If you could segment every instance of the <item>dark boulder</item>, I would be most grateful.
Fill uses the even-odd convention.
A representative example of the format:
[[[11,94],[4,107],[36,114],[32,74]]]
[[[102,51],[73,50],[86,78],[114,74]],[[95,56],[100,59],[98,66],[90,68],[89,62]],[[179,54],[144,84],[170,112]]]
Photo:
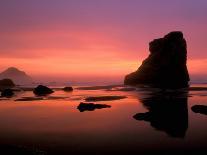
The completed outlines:
[[[62,90],[66,92],[70,92],[74,90],[73,89],[72,87],[64,87]]]
[[[33,92],[35,95],[42,96],[50,94],[54,92],[53,90],[45,86],[41,85],[40,85],[34,89]]]
[[[80,112],[89,111],[94,111],[95,109],[110,108],[111,106],[110,105],[102,104],[87,103],[85,103],[81,102],[77,108],[77,110],[78,108]]]
[[[3,79],[1,80],[0,81],[0,87],[14,87],[15,86],[14,82],[10,79]]]
[[[1,97],[12,97],[14,94],[13,90],[11,89],[4,89],[1,93]]]
[[[188,87],[189,77],[189,76],[186,64],[187,58],[187,47],[186,42],[183,36],[182,32],[177,31],[175,32],[171,32],[163,37],[163,38],[156,39],[149,43],[149,49],[150,53],[148,57],[143,61],[141,66],[138,69],[138,70],[126,76],[124,82],[127,85],[146,85],[154,87],[165,88],[179,88]]]
[[[203,105],[195,105],[191,107],[191,108],[193,112],[202,114],[207,115],[207,106]]]

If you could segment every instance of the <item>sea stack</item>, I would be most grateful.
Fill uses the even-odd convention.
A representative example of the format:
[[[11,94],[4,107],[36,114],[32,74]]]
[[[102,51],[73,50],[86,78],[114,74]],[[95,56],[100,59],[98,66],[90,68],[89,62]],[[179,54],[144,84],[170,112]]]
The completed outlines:
[[[124,84],[129,85],[145,85],[153,87],[175,89],[188,87],[188,83],[190,79],[189,76],[186,63],[187,61],[187,46],[186,41],[183,36],[183,33],[179,31],[175,31],[169,33],[162,38],[156,39],[150,42],[149,45],[149,49],[150,53],[148,57],[144,60],[138,70],[130,74],[125,77]]]

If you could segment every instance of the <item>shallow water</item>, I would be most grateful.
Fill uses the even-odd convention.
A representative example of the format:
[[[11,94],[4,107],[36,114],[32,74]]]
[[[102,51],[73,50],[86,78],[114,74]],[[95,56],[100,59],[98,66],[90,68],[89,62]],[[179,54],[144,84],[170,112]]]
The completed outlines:
[[[203,151],[207,152],[207,115],[195,113],[190,108],[196,104],[207,105],[207,91],[191,91],[186,94],[182,92],[176,93],[164,94],[157,93],[150,91],[119,91],[97,90],[75,90],[71,93],[65,92],[59,90],[54,93],[52,98],[44,100],[28,101],[13,101],[22,97],[34,97],[32,91],[18,92],[14,98],[0,101],[0,145],[22,146],[29,148],[33,148],[52,154],[138,154],[142,154],[152,152],[171,151],[182,150],[188,152],[194,152]],[[80,112],[77,107],[86,97],[93,96],[104,96],[115,95],[128,96],[124,99],[109,101],[101,101],[96,103],[111,105],[111,108],[101,109],[97,109],[93,111],[88,111]],[[149,112],[144,120],[136,119],[135,114]]]

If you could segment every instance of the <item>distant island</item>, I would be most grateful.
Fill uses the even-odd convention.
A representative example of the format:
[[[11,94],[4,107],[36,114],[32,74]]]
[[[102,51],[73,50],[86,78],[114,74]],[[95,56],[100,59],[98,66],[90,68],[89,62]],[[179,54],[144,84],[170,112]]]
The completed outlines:
[[[20,70],[14,67],[10,67],[4,71],[0,73],[0,80],[3,79],[11,79],[14,83],[18,85],[31,84],[33,80],[32,79],[32,78],[23,71]]]

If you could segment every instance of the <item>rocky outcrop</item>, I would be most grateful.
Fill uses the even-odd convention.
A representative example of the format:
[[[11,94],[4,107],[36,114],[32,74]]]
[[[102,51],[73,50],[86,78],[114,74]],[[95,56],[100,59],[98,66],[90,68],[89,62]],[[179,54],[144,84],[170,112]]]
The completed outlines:
[[[54,92],[53,90],[45,86],[41,85],[40,85],[34,89],[33,92],[35,95],[42,96],[50,94]]]
[[[7,87],[5,88],[10,87],[14,87],[15,86],[14,82],[10,79],[3,79],[1,80],[0,81],[0,87],[2,88]]]
[[[13,90],[11,89],[4,89],[1,93],[1,97],[12,97],[14,94]]]
[[[163,38],[156,39],[149,43],[149,47],[150,55],[143,61],[141,66],[138,69],[138,70],[126,76],[124,82],[127,85],[140,85],[138,84],[148,85],[153,87],[166,88],[179,88],[188,87],[189,77],[189,76],[186,64],[187,58],[187,47],[186,42],[183,36],[182,32],[176,32],[178,31],[174,32],[171,32],[163,37]]]
[[[31,84],[32,82],[32,78],[23,71],[20,70],[14,67],[11,67],[9,68],[4,71],[0,73],[0,79],[6,79],[4,78],[12,79],[15,83],[20,85],[25,84]]]

